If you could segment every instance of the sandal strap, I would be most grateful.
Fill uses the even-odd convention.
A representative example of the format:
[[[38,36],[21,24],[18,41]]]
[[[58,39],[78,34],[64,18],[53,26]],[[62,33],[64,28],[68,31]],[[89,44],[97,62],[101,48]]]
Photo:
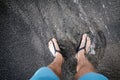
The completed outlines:
[[[51,40],[53,44],[54,50],[55,50],[54,54],[55,56],[56,52],[58,52],[64,57],[68,57],[64,54],[63,53],[61,50],[57,50],[55,46],[55,42],[54,44],[53,40]]]
[[[53,44],[54,50],[55,48],[55,53],[54,54],[56,54],[56,52],[62,53],[61,52],[61,51],[56,49],[54,42],[51,40]]]
[[[61,53],[61,51],[59,50],[55,50],[55,54],[57,52]]]
[[[87,37],[84,45],[84,47],[78,49],[78,52],[82,50],[83,49],[84,49],[86,53],[86,49],[87,39]]]
[[[84,49],[85,50],[86,50],[85,47],[81,47],[83,48],[79,48],[78,51],[78,52]]]

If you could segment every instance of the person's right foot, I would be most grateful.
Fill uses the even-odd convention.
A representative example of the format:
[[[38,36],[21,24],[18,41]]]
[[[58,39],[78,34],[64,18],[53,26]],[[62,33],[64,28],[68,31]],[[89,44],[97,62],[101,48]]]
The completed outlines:
[[[89,36],[87,34],[83,34],[81,43],[79,47],[80,50],[77,52],[76,58],[78,59],[79,56],[77,55],[82,54],[87,54],[89,52],[91,44],[91,40]]]

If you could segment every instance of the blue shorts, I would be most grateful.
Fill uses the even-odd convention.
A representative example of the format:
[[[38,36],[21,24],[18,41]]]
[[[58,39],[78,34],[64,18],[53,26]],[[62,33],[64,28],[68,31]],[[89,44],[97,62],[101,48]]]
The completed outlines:
[[[38,70],[36,72],[30,80],[61,80],[59,78],[50,68],[46,67],[43,67]],[[79,78],[78,80],[108,80],[108,78],[101,74],[96,73],[92,72],[90,72],[86,74]]]

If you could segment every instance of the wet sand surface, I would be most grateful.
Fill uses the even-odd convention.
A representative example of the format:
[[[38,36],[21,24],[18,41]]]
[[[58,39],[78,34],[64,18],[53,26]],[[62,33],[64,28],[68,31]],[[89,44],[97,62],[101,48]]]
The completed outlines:
[[[26,80],[30,79],[33,74],[34,74],[36,70],[43,66],[47,66],[54,58],[50,53],[47,47],[47,42],[53,37],[54,37],[58,40],[60,47],[65,55],[65,61],[62,67],[62,79],[60,80],[73,80],[75,72],[76,65],[76,61],[74,57],[76,53],[76,47],[77,47],[81,37],[83,33],[87,32],[91,32],[94,36],[95,50],[96,55],[87,55],[88,59],[93,63],[95,67],[97,72],[101,73],[108,77],[111,80],[119,80],[120,76],[120,0],[64,0],[4,0],[0,1],[0,80]]]

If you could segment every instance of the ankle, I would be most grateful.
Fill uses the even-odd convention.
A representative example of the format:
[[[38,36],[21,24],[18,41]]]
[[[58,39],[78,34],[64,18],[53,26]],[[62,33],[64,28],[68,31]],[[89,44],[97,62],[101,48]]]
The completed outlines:
[[[61,53],[57,52],[56,53],[55,58],[56,58],[60,61],[64,62],[64,59]]]
[[[85,64],[86,59],[85,55],[83,54],[85,53],[79,53],[77,57],[77,63],[81,65],[83,65],[84,62]]]
[[[85,52],[86,51],[82,50],[78,52],[76,56],[77,61],[79,59],[81,59],[81,57],[85,57]]]
[[[85,54],[85,49],[83,49],[79,51],[78,54]]]

